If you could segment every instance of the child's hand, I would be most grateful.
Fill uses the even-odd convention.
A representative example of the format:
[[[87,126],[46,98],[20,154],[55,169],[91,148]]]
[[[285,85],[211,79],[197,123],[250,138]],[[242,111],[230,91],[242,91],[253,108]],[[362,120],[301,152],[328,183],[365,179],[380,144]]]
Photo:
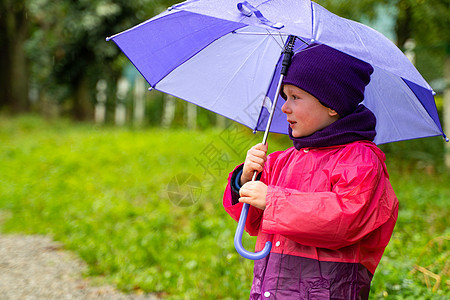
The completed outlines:
[[[267,159],[267,148],[268,148],[266,144],[259,143],[248,150],[247,155],[245,160],[242,174],[240,180],[241,186],[248,182],[252,180],[255,171],[258,173],[262,172],[264,164]]]
[[[240,195],[239,202],[249,204],[259,209],[264,210],[266,206],[267,185],[260,181],[249,181],[241,187],[240,192],[239,190]]]

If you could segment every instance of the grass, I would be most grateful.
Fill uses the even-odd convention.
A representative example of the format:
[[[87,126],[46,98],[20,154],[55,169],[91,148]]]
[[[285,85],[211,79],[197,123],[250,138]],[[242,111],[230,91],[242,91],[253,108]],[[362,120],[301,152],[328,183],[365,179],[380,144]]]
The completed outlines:
[[[233,238],[236,225],[221,208],[221,200],[228,172],[244,159],[247,148],[261,140],[260,135],[254,136],[248,130],[234,124],[224,130],[191,131],[182,129],[168,130],[156,128],[144,129],[101,127],[90,124],[74,124],[63,120],[47,121],[33,115],[13,118],[0,117],[0,230],[9,233],[14,232],[49,235],[65,244],[67,249],[74,251],[89,264],[88,275],[99,281],[107,281],[128,292],[152,292],[171,299],[240,299],[248,297],[252,278],[252,262],[242,258],[234,251]],[[372,287],[371,299],[443,299],[449,296],[449,239],[448,218],[450,193],[448,184],[450,180],[449,172],[427,160],[423,161],[414,157],[409,162],[396,155],[396,147],[386,148],[392,183],[401,204],[398,222],[391,242],[375,275]],[[269,152],[286,148],[291,143],[284,137],[272,135]],[[244,242],[247,249],[253,248],[254,240],[245,235]],[[441,283],[434,289],[436,281],[427,271],[439,276]]]

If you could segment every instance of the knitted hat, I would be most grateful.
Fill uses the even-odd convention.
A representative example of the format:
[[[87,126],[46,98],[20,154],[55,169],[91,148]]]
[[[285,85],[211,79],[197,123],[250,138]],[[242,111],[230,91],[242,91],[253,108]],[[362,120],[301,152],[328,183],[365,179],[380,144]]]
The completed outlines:
[[[363,101],[365,87],[370,81],[370,76],[373,72],[373,67],[367,63],[328,46],[314,43],[294,55],[286,76],[283,80],[282,85],[293,85],[307,92],[315,97],[325,106],[334,110],[342,117],[351,113],[357,108],[359,103]],[[282,97],[287,98],[282,91]]]

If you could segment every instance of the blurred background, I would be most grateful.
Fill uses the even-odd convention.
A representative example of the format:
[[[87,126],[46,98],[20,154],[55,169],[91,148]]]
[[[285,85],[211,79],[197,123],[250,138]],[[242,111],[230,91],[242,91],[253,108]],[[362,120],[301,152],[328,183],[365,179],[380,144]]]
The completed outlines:
[[[132,0],[0,0],[0,231],[49,235],[62,242],[89,264],[89,275],[106,281],[129,293],[156,293],[163,297],[178,299],[238,299],[247,297],[251,285],[252,263],[239,257],[233,246],[235,223],[221,210],[221,198],[228,173],[245,158],[245,151],[262,138],[250,130],[207,111],[156,91],[148,91],[149,86],[113,42],[106,42],[105,38],[134,26],[163,11],[178,1]],[[400,215],[394,235],[374,279],[371,298],[445,299],[450,295],[449,254],[450,150],[440,137],[382,145],[394,188],[400,201]],[[338,15],[364,23],[385,34],[404,52],[434,89],[437,106],[446,133],[450,134],[450,67],[449,0],[371,0],[351,1],[325,0],[317,2]],[[288,137],[276,135],[271,136],[270,152],[291,146]],[[245,242],[250,249],[255,241],[249,238]]]
[[[129,28],[165,10],[175,1],[139,0],[130,2],[115,0],[74,1],[20,0],[3,0],[0,4],[0,64],[0,109],[14,113],[35,112],[45,116],[68,116],[75,120],[94,120],[98,122],[121,123],[134,120],[150,125],[160,125],[163,117],[164,101],[159,93],[146,93],[147,84],[139,82],[141,77],[113,42],[105,42],[105,38]],[[414,63],[436,92],[438,105],[442,110],[442,97],[445,87],[445,76],[444,67],[449,64],[449,33],[448,2],[443,0],[419,1],[409,0],[359,1],[355,3],[328,0],[318,2],[338,15],[362,22],[380,31],[397,44]],[[144,98],[144,104],[140,103],[139,97]]]

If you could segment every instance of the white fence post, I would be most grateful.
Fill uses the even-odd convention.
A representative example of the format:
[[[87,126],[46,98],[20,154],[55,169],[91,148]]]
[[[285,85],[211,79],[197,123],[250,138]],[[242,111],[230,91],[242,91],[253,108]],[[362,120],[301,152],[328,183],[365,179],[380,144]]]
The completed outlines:
[[[97,83],[96,87],[97,91],[96,98],[97,102],[95,106],[95,122],[99,124],[104,124],[106,117],[106,106],[107,96],[106,92],[107,88],[107,84],[106,80],[102,79],[100,79]]]
[[[187,127],[190,129],[196,129],[197,123],[197,106],[191,103],[187,102],[186,103],[187,107],[186,108],[187,110],[186,115]]]
[[[116,96],[117,97],[115,113],[115,124],[121,126],[125,124],[126,120],[126,108],[125,104],[126,96],[127,96],[130,85],[128,81],[123,77],[122,77],[118,80],[118,84]]]
[[[165,93],[164,98],[164,107],[162,121],[161,126],[164,128],[169,128],[171,125],[174,119],[175,115],[175,110],[176,104],[175,97],[171,95]]]
[[[138,75],[135,81],[134,92],[134,121],[136,125],[142,125],[144,121],[145,115],[145,94],[146,90],[145,85],[145,81],[143,77]]]

